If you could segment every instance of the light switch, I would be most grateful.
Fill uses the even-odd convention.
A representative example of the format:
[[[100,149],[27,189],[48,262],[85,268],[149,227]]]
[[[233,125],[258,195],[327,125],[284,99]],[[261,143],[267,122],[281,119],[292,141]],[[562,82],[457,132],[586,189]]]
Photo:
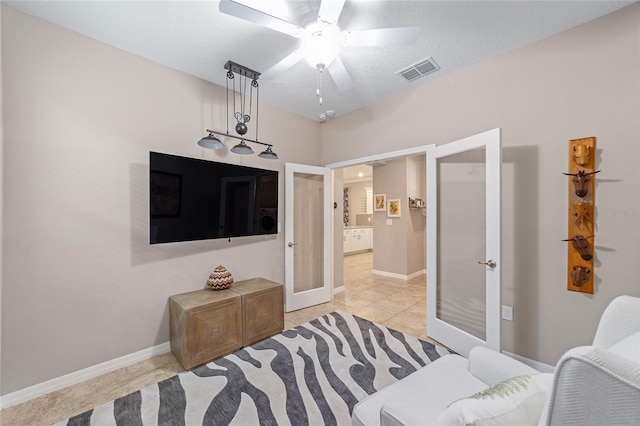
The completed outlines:
[[[386,225],[390,226],[391,224],[392,226],[392,219],[388,218],[386,221]]]
[[[509,321],[513,321],[513,307],[505,305],[501,305],[502,310],[501,319]]]

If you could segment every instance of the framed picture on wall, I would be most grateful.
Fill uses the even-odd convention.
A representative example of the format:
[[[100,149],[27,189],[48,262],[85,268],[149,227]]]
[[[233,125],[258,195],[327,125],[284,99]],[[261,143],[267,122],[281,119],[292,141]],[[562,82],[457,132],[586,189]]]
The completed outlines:
[[[401,214],[400,199],[390,199],[387,203],[387,217],[401,217]]]
[[[375,194],[374,197],[374,211],[385,211],[386,209],[386,194]]]

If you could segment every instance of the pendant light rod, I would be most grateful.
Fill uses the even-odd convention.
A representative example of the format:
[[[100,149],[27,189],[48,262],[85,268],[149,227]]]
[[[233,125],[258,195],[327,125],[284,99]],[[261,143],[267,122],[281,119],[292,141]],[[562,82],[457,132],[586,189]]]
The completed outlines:
[[[248,142],[260,144],[266,146],[272,147],[274,145],[250,139],[223,132],[207,129],[206,131],[210,133],[213,133],[219,135],[237,139],[239,140],[243,140],[246,142]]]
[[[241,65],[229,60],[225,63],[224,68],[231,72],[248,78],[251,80],[257,80],[261,74],[261,73],[255,71],[242,65]]]

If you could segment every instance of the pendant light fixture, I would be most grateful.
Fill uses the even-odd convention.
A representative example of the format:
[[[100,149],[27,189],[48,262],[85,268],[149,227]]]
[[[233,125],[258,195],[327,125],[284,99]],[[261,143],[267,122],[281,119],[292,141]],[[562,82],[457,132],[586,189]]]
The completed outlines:
[[[250,155],[254,153],[254,152],[250,146],[246,145],[244,138],[240,143],[231,148],[231,152],[242,155]]]
[[[242,155],[250,155],[254,153],[252,148],[246,142],[254,143],[266,146],[266,150],[262,152],[257,156],[267,159],[278,159],[278,155],[273,152],[271,144],[258,141],[258,114],[259,88],[258,79],[260,74],[248,68],[228,60],[224,67],[227,71],[226,90],[226,123],[227,127],[226,132],[223,132],[207,129],[208,135],[204,137],[197,142],[199,146],[209,149],[220,149],[226,146],[216,135],[239,139],[240,143],[231,148],[231,152]],[[255,88],[256,108],[255,120],[256,124],[255,140],[244,137],[248,130],[247,123],[251,121],[254,88]],[[239,136],[230,134],[228,129],[230,99],[229,98],[229,81],[232,81],[232,88],[233,116],[236,120],[235,131]],[[236,91],[236,74],[239,76],[238,91]],[[250,84],[249,93],[247,93],[247,84],[250,79]],[[239,108],[236,108],[236,99],[239,99]]]

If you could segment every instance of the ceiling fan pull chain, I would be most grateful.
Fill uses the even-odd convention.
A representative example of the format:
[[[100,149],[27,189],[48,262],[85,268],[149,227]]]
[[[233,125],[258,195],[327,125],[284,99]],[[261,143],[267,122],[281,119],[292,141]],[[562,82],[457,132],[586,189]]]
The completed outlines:
[[[323,104],[322,91],[322,80],[323,70],[324,66],[318,65],[318,87],[316,93],[319,99],[319,104],[321,105]]]

